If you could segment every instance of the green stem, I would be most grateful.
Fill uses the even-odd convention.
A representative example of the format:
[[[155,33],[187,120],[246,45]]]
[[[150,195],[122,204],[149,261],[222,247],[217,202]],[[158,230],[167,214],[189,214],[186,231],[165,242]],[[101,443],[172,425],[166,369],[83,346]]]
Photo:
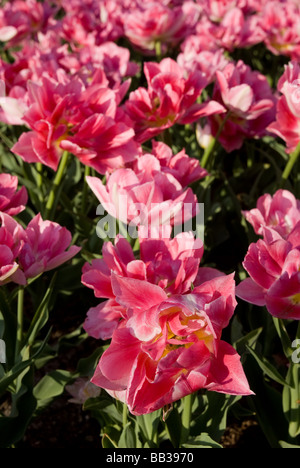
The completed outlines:
[[[185,397],[184,398],[184,406],[182,415],[182,419],[181,440],[181,444],[186,442],[188,438],[190,431],[190,426],[192,410],[192,404],[193,398],[192,394],[190,394]]]
[[[282,175],[282,178],[284,182],[287,180],[299,156],[300,152],[300,143],[299,143],[296,148],[294,152],[290,155],[289,159]]]
[[[56,175],[55,175],[51,191],[46,205],[45,218],[46,219],[50,219],[52,215],[52,212],[58,189],[62,179],[68,160],[68,153],[69,152],[65,151],[62,156]]]
[[[85,168],[84,173],[83,190],[82,195],[81,212],[84,213],[85,213],[86,204],[87,194],[87,186],[86,177],[90,175],[90,167],[86,165]]]
[[[24,287],[20,285],[18,292],[17,313],[17,330],[16,343],[15,358],[16,362],[18,358],[21,350],[21,345],[23,336],[23,332],[24,310]]]
[[[162,55],[161,43],[159,40],[155,42],[155,48],[156,56],[158,61],[161,61]]]
[[[221,132],[222,132],[225,125],[225,124],[231,115],[230,110],[226,115],[222,122],[221,122],[218,130],[215,137],[212,137],[211,141],[208,146],[205,150],[201,161],[201,167],[206,168],[210,170],[212,165],[212,161],[211,161],[214,151],[219,139]]]
[[[123,430],[126,427],[128,419],[128,409],[126,403],[123,403],[123,412],[122,416]]]

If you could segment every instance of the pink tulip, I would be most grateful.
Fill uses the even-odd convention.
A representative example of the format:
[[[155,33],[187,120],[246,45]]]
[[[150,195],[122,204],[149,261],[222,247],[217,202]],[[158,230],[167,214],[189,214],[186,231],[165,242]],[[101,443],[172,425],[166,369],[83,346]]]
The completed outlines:
[[[236,65],[232,63],[228,64],[224,71],[216,71],[217,79],[212,98],[221,103],[227,110],[226,122],[218,140],[228,152],[240,148],[246,138],[260,137],[266,134],[266,127],[273,121],[275,114],[275,99],[265,76],[258,72],[252,70],[240,60]],[[213,135],[216,135],[222,121],[225,117],[225,113],[223,119],[213,116],[208,118],[211,129]]]
[[[14,238],[11,232],[5,226],[1,226],[0,229],[0,285],[6,284],[11,281],[18,284],[22,285],[26,285],[26,279],[24,273],[19,269],[19,265],[17,261],[17,257],[20,249],[22,245],[21,241],[19,246],[15,246]]]
[[[6,123],[10,125],[24,125],[23,116],[27,109],[26,98],[26,92],[20,87],[14,87],[8,96],[6,94],[6,88],[4,80],[0,80],[0,121]]]
[[[207,82],[202,73],[196,71],[192,73],[186,78],[183,71],[175,61],[170,58],[165,58],[160,63],[152,62],[145,63],[144,68],[144,72],[147,80],[148,88],[140,87],[130,93],[128,100],[125,103],[125,110],[133,123],[137,142],[142,143],[158,134],[177,123],[182,124],[191,123],[197,120],[201,117],[213,114],[217,114],[224,111],[224,107],[214,101],[211,101],[200,104],[196,102],[201,93],[207,84]]]
[[[54,9],[50,6],[49,2],[40,3],[35,0],[15,0],[11,2],[7,2],[0,10],[0,36],[4,42],[8,41],[9,46],[18,44],[32,36],[47,27],[50,15],[54,15]]]
[[[71,233],[65,228],[54,222],[42,219],[40,214],[36,215],[29,223],[25,229],[15,220],[9,215],[2,213],[1,215],[2,225],[10,234],[14,242],[13,246],[20,269],[27,278],[33,278],[46,271],[54,269],[73,258],[79,252],[81,248],[76,246],[70,246],[71,240]]]
[[[196,281],[199,265],[203,252],[203,246],[200,240],[195,240],[191,233],[184,233],[173,238],[149,238],[141,239],[140,254],[140,259],[136,259],[128,241],[120,236],[116,238],[114,246],[111,242],[104,242],[102,253],[103,258],[92,260],[91,264],[85,263],[82,272],[82,283],[87,287],[93,289],[95,297],[108,299],[95,307],[89,309],[84,325],[85,330],[93,337],[104,339],[111,338],[113,332],[126,316],[126,309],[116,302],[112,286],[112,272],[118,275],[148,281],[159,286],[168,293],[184,293],[190,290],[192,283]]]
[[[278,190],[273,196],[266,194],[260,197],[257,202],[256,208],[243,212],[244,215],[248,222],[253,226],[254,230],[257,234],[262,235],[264,227],[269,227],[280,233],[282,237],[287,237],[300,220],[300,201],[296,199],[294,195],[287,190]]]
[[[24,120],[31,130],[22,134],[11,150],[28,162],[41,162],[56,171],[63,151],[69,151],[79,158],[82,163],[92,167],[97,171],[101,173],[123,166],[125,162],[131,161],[137,156],[137,148],[133,139],[134,135],[132,128],[126,124],[126,119],[118,108],[119,94],[101,84],[102,76],[101,72],[95,75],[91,84],[86,88],[80,79],[68,77],[61,71],[58,75],[58,81],[46,76],[43,76],[41,85],[33,82],[28,83],[29,108],[24,116]],[[96,82],[100,76],[100,83]]]
[[[28,200],[28,196],[27,191],[25,187],[21,187],[19,191],[17,191],[18,187],[18,178],[6,173],[2,173],[0,176],[0,212],[4,212],[12,216],[19,214],[20,212],[24,210]]]
[[[169,147],[165,144],[153,141],[153,153],[142,153],[130,167],[119,169],[107,176],[105,185],[98,177],[88,176],[86,180],[91,189],[105,210],[113,217],[132,226],[139,226],[158,227],[164,225],[177,225],[183,221],[187,221],[198,213],[198,206],[196,197],[187,185],[205,177],[207,173],[199,164],[197,160],[188,156],[184,150],[174,155]]]
[[[133,9],[126,14],[124,20],[124,31],[125,35],[133,45],[147,54],[151,53],[155,55],[155,46],[157,42],[161,43],[163,54],[171,46],[173,47],[187,36],[193,32],[198,20],[201,10],[193,1],[185,1],[182,5],[171,8],[157,1],[153,1],[148,5],[142,4],[142,7]]]
[[[271,315],[279,318],[300,320],[300,299],[299,295],[300,285],[300,275],[299,271],[300,267],[300,223],[298,222],[286,239],[282,238],[276,230],[269,228],[263,228],[263,232],[264,238],[250,245],[244,260],[243,265],[250,277],[242,281],[236,288],[236,295],[246,301],[259,306],[265,306]]]
[[[91,398],[95,398],[99,396],[101,391],[98,387],[91,383],[88,378],[79,377],[72,384],[66,385],[66,389],[69,394],[73,397],[67,401],[78,404],[83,405],[87,399]]]
[[[116,296],[116,301],[127,310],[127,319],[114,331],[110,345],[101,357],[91,382],[111,392],[120,392],[132,414],[137,415],[149,413],[158,409],[202,388],[222,393],[248,395],[252,394],[240,362],[240,357],[230,345],[220,339],[223,328],[227,326],[235,308],[234,285],[233,276],[219,276],[198,286],[191,294],[180,296],[168,296],[163,289],[146,281],[122,277],[112,273],[113,290]]]
[[[284,2],[276,0],[272,0],[265,3],[260,14],[260,24],[265,33],[265,37],[264,41],[269,50],[274,54],[287,56],[293,60],[299,60],[300,56],[299,22],[300,14],[299,2],[290,1]]]
[[[298,62],[293,61],[285,66],[285,70],[278,82],[278,91],[281,93],[277,103],[276,112],[276,119],[268,127],[268,131],[280,137],[287,144],[287,150],[289,153],[295,150],[300,140],[299,134],[300,112],[300,68]]]
[[[226,66],[230,60],[225,55],[225,51],[218,46],[212,41],[207,38],[203,33],[202,37],[199,33],[198,35],[189,35],[181,45],[181,51],[177,57],[177,62],[181,68],[189,72],[193,72],[196,70],[203,73],[208,83],[214,82],[216,78],[216,71],[218,70],[222,71]]]

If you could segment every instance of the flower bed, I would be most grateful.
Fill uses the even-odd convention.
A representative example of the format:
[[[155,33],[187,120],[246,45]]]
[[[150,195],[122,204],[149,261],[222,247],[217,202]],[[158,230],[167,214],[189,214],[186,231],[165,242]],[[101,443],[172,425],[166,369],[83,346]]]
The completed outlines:
[[[64,442],[55,435],[52,442],[58,446],[79,445],[110,449],[180,449],[239,447],[238,442],[228,443],[236,427],[253,427],[263,446],[273,448],[300,448],[299,366],[300,358],[300,190],[299,186],[300,122],[300,7],[295,0],[270,0],[262,4],[255,0],[150,0],[58,1],[17,0],[2,3],[0,10],[0,165],[0,439],[2,448],[41,447],[33,441],[36,427],[51,414],[51,410],[67,403],[68,412],[85,425],[80,444],[71,434]]]

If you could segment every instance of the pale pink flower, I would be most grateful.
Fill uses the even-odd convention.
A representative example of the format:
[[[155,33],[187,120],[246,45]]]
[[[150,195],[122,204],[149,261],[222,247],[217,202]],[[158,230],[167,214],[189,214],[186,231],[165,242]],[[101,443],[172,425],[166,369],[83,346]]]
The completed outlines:
[[[222,329],[227,326],[235,308],[234,283],[233,276],[218,276],[196,287],[192,294],[168,296],[163,289],[146,281],[122,277],[112,273],[112,283],[117,302],[127,310],[127,319],[114,331],[110,345],[101,357],[91,382],[111,392],[120,392],[132,414],[137,415],[149,413],[158,409],[202,388],[213,391],[237,395],[248,395],[252,394],[242,367],[239,356],[232,346],[221,340]]]
[[[207,37],[198,35],[191,35],[181,44],[181,51],[177,57],[177,62],[181,68],[189,72],[193,72],[197,70],[203,73],[208,83],[214,82],[216,77],[216,71],[218,70],[222,71],[228,63],[229,59],[225,57],[224,50],[219,47],[216,47]]]
[[[228,152],[241,147],[245,139],[250,138],[260,137],[266,134],[266,127],[274,120],[275,112],[275,98],[266,77],[257,71],[253,70],[240,60],[237,64],[229,63],[223,71],[216,71],[217,79],[213,93],[213,99],[219,102],[228,110],[221,118],[207,117],[211,128],[212,134],[216,135],[223,119],[227,118],[224,127],[219,137],[219,141]]]
[[[18,177],[5,173],[0,173],[0,212],[4,212],[12,216],[19,214],[20,212],[24,210],[28,200],[28,194],[26,189],[23,185],[18,191]]]
[[[270,227],[280,233],[282,237],[287,237],[300,220],[300,202],[289,190],[278,190],[273,196],[266,194],[260,197],[257,202],[256,208],[247,211],[243,211],[243,214],[249,223],[253,226],[254,230],[257,234],[262,235],[264,227]]]
[[[152,1],[149,5],[144,3],[142,8],[137,8],[125,14],[124,23],[124,31],[125,35],[133,45],[140,49],[145,53],[150,53],[155,54],[155,44],[160,42],[163,54],[167,51],[168,47],[173,47],[181,41],[188,35],[193,33],[201,11],[193,1],[185,1],[182,5],[171,8],[156,1]]]
[[[0,79],[0,121],[6,123],[10,125],[24,125],[25,123],[23,117],[27,109],[26,98],[26,91],[21,87],[14,87],[11,91],[9,95],[6,95],[6,89],[5,82]]]
[[[300,320],[300,244],[299,240],[300,230],[300,224],[299,221],[286,239],[282,238],[276,230],[269,228],[263,228],[263,238],[250,245],[244,260],[243,265],[250,277],[242,281],[236,288],[236,296],[242,299],[258,306],[265,306],[271,315],[283,319],[289,319]]]
[[[68,400],[70,403],[75,403],[83,405],[89,398],[95,398],[100,395],[101,389],[95,385],[87,378],[79,377],[81,378],[76,379],[74,383],[70,384],[65,387],[67,391],[73,397]]]
[[[170,127],[177,123],[182,124],[191,123],[202,117],[213,114],[217,114],[224,111],[224,107],[215,101],[210,101],[199,104],[196,102],[201,93],[206,86],[207,82],[203,74],[197,71],[193,72],[186,78],[184,72],[176,62],[170,58],[165,58],[160,63],[152,62],[145,63],[144,67],[144,71],[147,81],[148,89],[141,87],[131,92],[128,99],[125,103],[125,109],[133,123],[137,142],[142,143],[160,133],[165,129]]]
[[[179,153],[172,158],[169,151],[167,155],[168,161],[160,160],[155,154],[145,153],[138,157],[132,168],[118,169],[111,174],[107,176],[105,185],[98,177],[88,176],[86,180],[91,189],[105,210],[113,217],[132,226],[158,227],[162,225],[168,225],[172,226],[192,218],[198,212],[197,199],[190,187],[186,188],[185,184],[203,177],[208,174],[197,165],[195,168],[195,161],[188,159],[184,152]]]
[[[276,55],[282,55],[290,57],[293,60],[299,60],[300,56],[300,40],[299,36],[300,16],[300,8],[298,2],[288,1],[284,2],[276,0],[273,0],[266,2],[260,14],[260,25],[265,33],[265,37],[264,41],[269,50]]]

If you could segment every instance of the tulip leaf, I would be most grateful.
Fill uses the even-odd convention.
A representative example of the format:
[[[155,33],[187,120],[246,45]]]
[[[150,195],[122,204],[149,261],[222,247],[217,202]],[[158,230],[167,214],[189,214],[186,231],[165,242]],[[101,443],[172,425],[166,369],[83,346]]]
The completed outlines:
[[[136,448],[136,435],[131,422],[128,422],[125,427],[124,427],[119,440],[118,445],[119,448]]]
[[[249,346],[247,346],[247,348],[255,359],[262,371],[270,378],[276,382],[284,386],[286,385],[286,381],[285,379],[279,372],[264,356],[260,356],[254,349]]]
[[[64,392],[65,387],[70,381],[74,379],[74,374],[69,371],[60,369],[56,369],[42,377],[40,381],[36,385],[33,390],[33,394],[37,401],[37,410],[41,409],[48,405],[54,398],[60,395]]]
[[[193,438],[189,438],[183,445],[182,443],[182,447],[187,448],[224,448],[220,444],[214,441],[207,433],[205,433]]]
[[[283,389],[282,399],[283,405],[283,410],[289,424],[289,435],[294,438],[300,434],[300,387],[299,389],[300,381],[300,364],[291,362],[289,368],[287,375],[287,382]]]

